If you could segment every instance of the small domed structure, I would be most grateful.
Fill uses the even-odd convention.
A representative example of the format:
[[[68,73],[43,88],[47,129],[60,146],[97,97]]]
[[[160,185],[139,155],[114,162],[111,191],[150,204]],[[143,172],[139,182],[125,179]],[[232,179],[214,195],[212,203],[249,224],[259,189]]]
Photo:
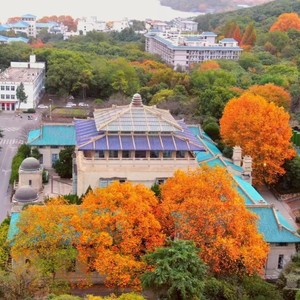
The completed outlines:
[[[16,203],[16,202],[22,204],[26,204],[30,203],[35,202],[38,200],[38,195],[35,189],[34,189],[30,186],[22,186],[18,188],[15,193],[12,200]]]
[[[20,170],[23,171],[27,172],[38,171],[40,170],[40,164],[38,160],[36,158],[32,157],[27,157],[29,158],[24,159],[20,166]]]
[[[131,105],[135,107],[139,107],[143,106],[142,101],[141,95],[137,93],[135,95],[134,93],[131,103]]]

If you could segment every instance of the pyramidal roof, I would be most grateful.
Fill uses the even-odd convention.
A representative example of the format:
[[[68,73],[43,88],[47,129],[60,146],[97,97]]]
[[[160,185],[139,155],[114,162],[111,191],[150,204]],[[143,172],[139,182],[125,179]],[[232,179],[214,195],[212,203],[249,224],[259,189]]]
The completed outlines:
[[[122,132],[168,132],[183,131],[182,127],[176,121],[172,116],[169,111],[160,109],[155,106],[143,106],[140,94],[135,94],[132,99],[131,103],[129,105],[121,106],[113,106],[110,108],[95,110],[94,117],[97,131]]]

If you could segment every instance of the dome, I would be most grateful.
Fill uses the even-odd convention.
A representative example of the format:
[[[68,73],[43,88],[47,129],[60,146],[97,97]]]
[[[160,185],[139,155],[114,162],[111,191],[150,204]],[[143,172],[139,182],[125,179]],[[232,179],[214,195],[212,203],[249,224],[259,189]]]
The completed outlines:
[[[132,106],[134,106],[138,107],[142,106],[142,99],[140,94],[137,93],[133,95],[132,102],[131,101]]]
[[[36,158],[32,157],[27,157],[29,158],[24,159],[20,166],[20,170],[25,171],[36,171],[40,169],[40,164],[38,160]]]
[[[26,203],[34,202],[34,201],[38,200],[38,195],[36,191],[30,186],[22,186],[17,189],[13,197],[13,201],[15,202]]]

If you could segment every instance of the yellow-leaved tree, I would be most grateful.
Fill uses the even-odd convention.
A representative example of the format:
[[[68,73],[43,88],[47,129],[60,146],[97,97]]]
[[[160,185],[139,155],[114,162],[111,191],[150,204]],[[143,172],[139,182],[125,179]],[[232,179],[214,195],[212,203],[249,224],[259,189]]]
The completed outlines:
[[[224,108],[223,116],[220,120],[220,133],[223,140],[226,145],[231,146],[240,145],[244,155],[250,155],[253,160],[253,183],[259,185],[265,183],[270,184],[275,183],[280,175],[285,173],[283,166],[285,160],[293,158],[295,153],[290,140],[292,135],[292,131],[289,122],[289,114],[281,107],[269,102],[262,97],[251,93],[246,93],[237,98],[231,99]]]
[[[177,238],[185,240],[192,240],[200,250],[200,256],[214,274],[229,275],[237,275],[254,274],[260,272],[263,268],[268,251],[268,246],[259,233],[256,226],[257,217],[246,208],[244,201],[238,193],[232,179],[225,169],[220,167],[210,168],[206,166],[192,171],[177,171],[173,178],[168,179],[162,187],[162,199],[157,214],[166,235],[172,238]]]
[[[129,287],[137,289],[141,288],[139,277],[145,270],[146,264],[141,259],[142,255],[158,246],[162,245],[164,241],[164,234],[161,233],[161,227],[153,212],[158,204],[158,201],[151,190],[142,185],[133,185],[130,183],[125,183],[121,184],[116,182],[105,188],[93,190],[84,198],[79,215],[73,219],[73,224],[81,234],[77,246],[79,253],[79,259],[87,264],[90,269],[95,269],[101,274],[106,276],[105,282],[108,286],[124,288]]]

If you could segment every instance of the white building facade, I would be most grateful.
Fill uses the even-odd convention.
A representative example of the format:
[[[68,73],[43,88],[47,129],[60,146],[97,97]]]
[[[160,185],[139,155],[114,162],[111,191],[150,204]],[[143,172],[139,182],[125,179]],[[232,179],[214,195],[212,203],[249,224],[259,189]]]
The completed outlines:
[[[0,110],[13,111],[19,108],[22,109],[28,109],[36,107],[41,97],[44,90],[45,74],[45,62],[36,62],[36,56],[31,54],[29,62],[11,62],[10,67],[0,74]],[[16,93],[18,87],[22,82],[24,86],[24,91],[27,97],[26,102],[19,103]]]
[[[160,56],[162,60],[176,69],[179,67],[183,70],[188,70],[193,64],[205,61],[212,60],[221,59],[238,60],[240,56],[242,49],[238,46],[238,42],[233,39],[224,39],[217,43],[216,40],[217,35],[212,32],[204,32],[199,35],[185,35],[173,32],[150,32],[145,35],[146,38],[145,51]]]

